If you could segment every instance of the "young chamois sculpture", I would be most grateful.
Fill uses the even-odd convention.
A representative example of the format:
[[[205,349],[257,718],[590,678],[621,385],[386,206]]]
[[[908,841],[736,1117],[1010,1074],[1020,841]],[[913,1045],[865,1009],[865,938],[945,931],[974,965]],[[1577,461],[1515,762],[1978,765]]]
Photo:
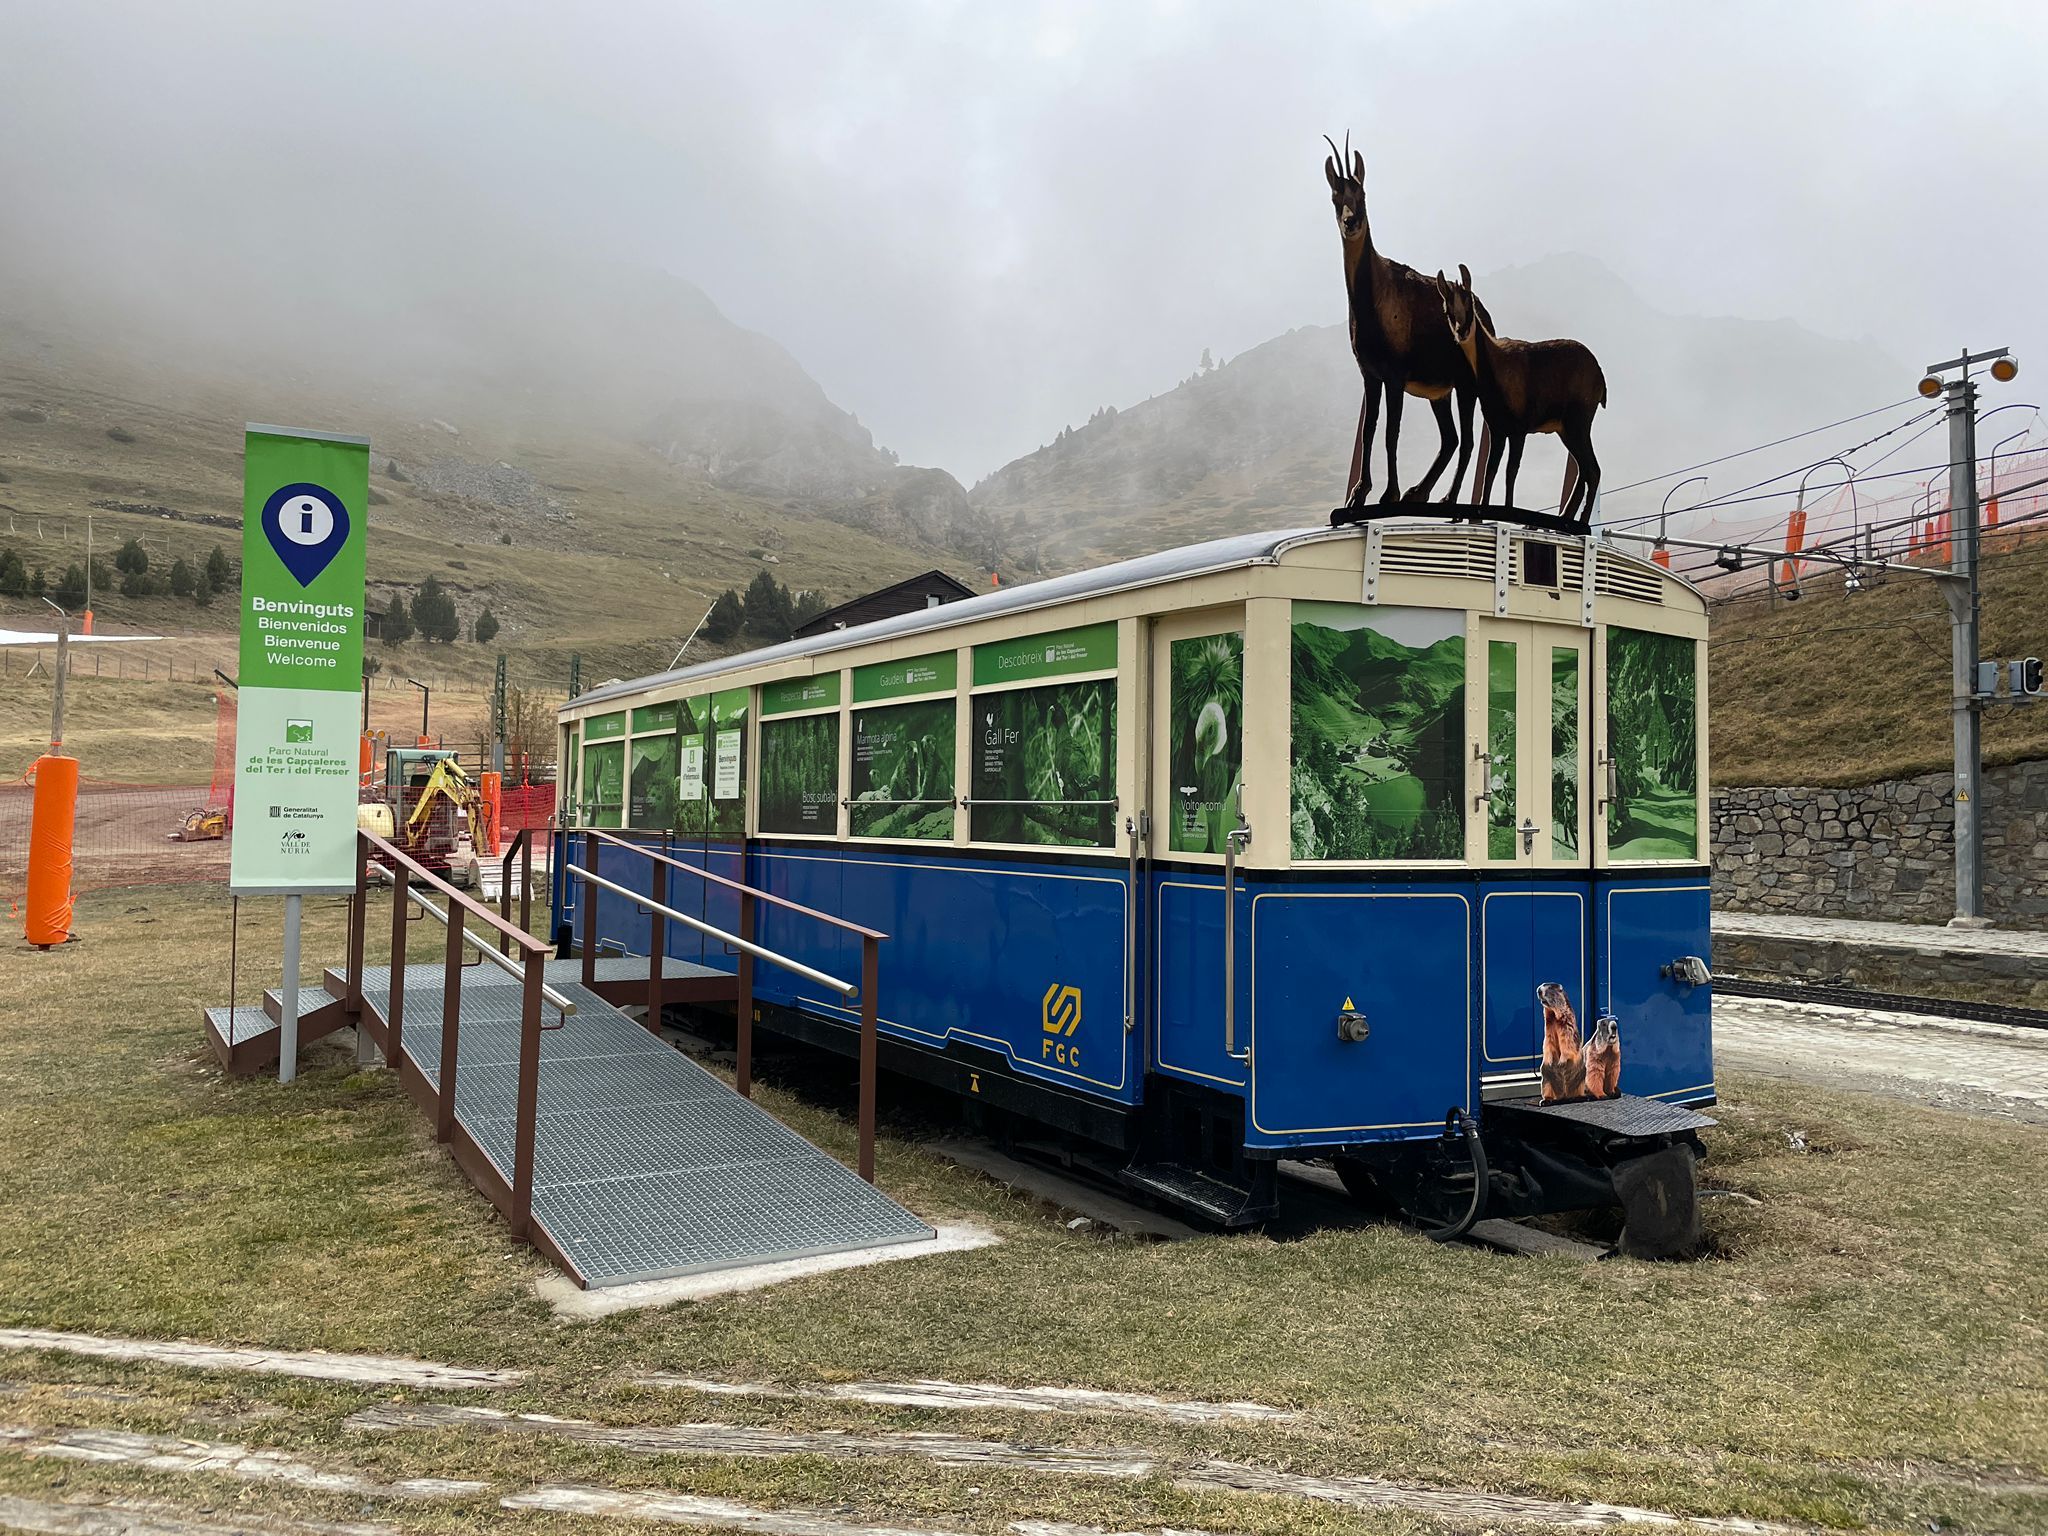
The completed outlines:
[[[1472,371],[1492,450],[1475,476],[1478,506],[1488,505],[1503,443],[1507,455],[1506,506],[1513,507],[1516,479],[1526,438],[1532,432],[1557,433],[1578,471],[1562,515],[1588,527],[1601,473],[1589,436],[1594,413],[1606,403],[1606,382],[1595,356],[1582,344],[1569,338],[1532,342],[1497,338],[1488,315],[1472,291],[1469,269],[1461,263],[1456,283],[1439,271],[1435,283],[1448,329]]]
[[[1455,503],[1471,453],[1475,382],[1468,359],[1443,331],[1440,302],[1426,276],[1380,254],[1374,247],[1366,211],[1363,153],[1350,151],[1348,137],[1341,155],[1333,141],[1325,168],[1341,237],[1352,349],[1363,379],[1364,391],[1344,511],[1363,509],[1371,486],[1370,458],[1384,391],[1387,411],[1386,456],[1388,484],[1381,501],[1425,501],[1456,449],[1458,463],[1445,501]],[[1440,431],[1440,449],[1423,479],[1404,496],[1399,484],[1398,447],[1404,397],[1410,393],[1430,402]],[[1460,426],[1453,428],[1452,395],[1456,396]]]

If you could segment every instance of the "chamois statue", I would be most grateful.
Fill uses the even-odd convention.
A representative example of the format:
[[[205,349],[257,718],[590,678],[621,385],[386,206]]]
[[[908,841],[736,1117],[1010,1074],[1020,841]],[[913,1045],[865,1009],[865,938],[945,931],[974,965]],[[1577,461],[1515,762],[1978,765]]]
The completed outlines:
[[[1387,410],[1386,456],[1388,484],[1381,501],[1426,501],[1455,448],[1458,462],[1445,502],[1456,502],[1471,452],[1475,380],[1468,360],[1440,324],[1441,306],[1429,280],[1414,269],[1384,257],[1374,247],[1366,211],[1363,154],[1350,150],[1348,134],[1344,153],[1325,135],[1332,152],[1324,165],[1341,237],[1352,349],[1363,379],[1364,391],[1345,504],[1332,523],[1357,520],[1341,514],[1361,511],[1371,488],[1370,457],[1384,390]],[[1409,393],[1430,401],[1440,432],[1440,449],[1423,479],[1404,496],[1399,485],[1398,446],[1404,398]],[[1451,397],[1456,394],[1460,426],[1453,428]]]
[[[1595,412],[1607,402],[1606,381],[1595,356],[1582,343],[1567,338],[1532,342],[1497,338],[1489,315],[1473,294],[1469,269],[1461,264],[1455,283],[1439,271],[1435,283],[1447,329],[1472,371],[1492,450],[1476,475],[1479,506],[1488,504],[1503,442],[1507,450],[1506,505],[1513,507],[1515,483],[1526,438],[1531,432],[1558,433],[1578,472],[1561,514],[1588,527],[1601,475],[1589,432]]]

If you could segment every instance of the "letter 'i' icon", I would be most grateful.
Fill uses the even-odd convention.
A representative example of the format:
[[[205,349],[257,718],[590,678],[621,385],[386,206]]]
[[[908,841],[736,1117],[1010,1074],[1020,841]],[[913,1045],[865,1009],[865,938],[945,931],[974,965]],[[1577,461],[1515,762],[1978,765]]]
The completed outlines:
[[[324,487],[310,483],[295,483],[279,488],[266,500],[261,518],[265,536],[282,563],[302,588],[308,586],[323,572],[346,542],[351,528],[349,514],[338,496]]]

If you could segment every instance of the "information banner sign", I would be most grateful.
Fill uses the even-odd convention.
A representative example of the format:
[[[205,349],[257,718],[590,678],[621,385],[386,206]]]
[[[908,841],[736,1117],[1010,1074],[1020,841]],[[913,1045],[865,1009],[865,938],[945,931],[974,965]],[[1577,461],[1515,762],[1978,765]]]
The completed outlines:
[[[254,425],[247,427],[234,820],[229,885],[238,894],[353,890],[355,881],[369,440]]]

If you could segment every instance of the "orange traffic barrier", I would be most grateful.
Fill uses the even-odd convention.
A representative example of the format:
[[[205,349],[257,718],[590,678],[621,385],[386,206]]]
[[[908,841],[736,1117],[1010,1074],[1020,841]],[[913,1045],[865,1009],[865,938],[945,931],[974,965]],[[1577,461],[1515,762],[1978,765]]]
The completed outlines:
[[[25,937],[29,943],[45,949],[70,939],[72,915],[73,838],[79,776],[79,761],[73,757],[44,755],[35,762],[26,899]]]

